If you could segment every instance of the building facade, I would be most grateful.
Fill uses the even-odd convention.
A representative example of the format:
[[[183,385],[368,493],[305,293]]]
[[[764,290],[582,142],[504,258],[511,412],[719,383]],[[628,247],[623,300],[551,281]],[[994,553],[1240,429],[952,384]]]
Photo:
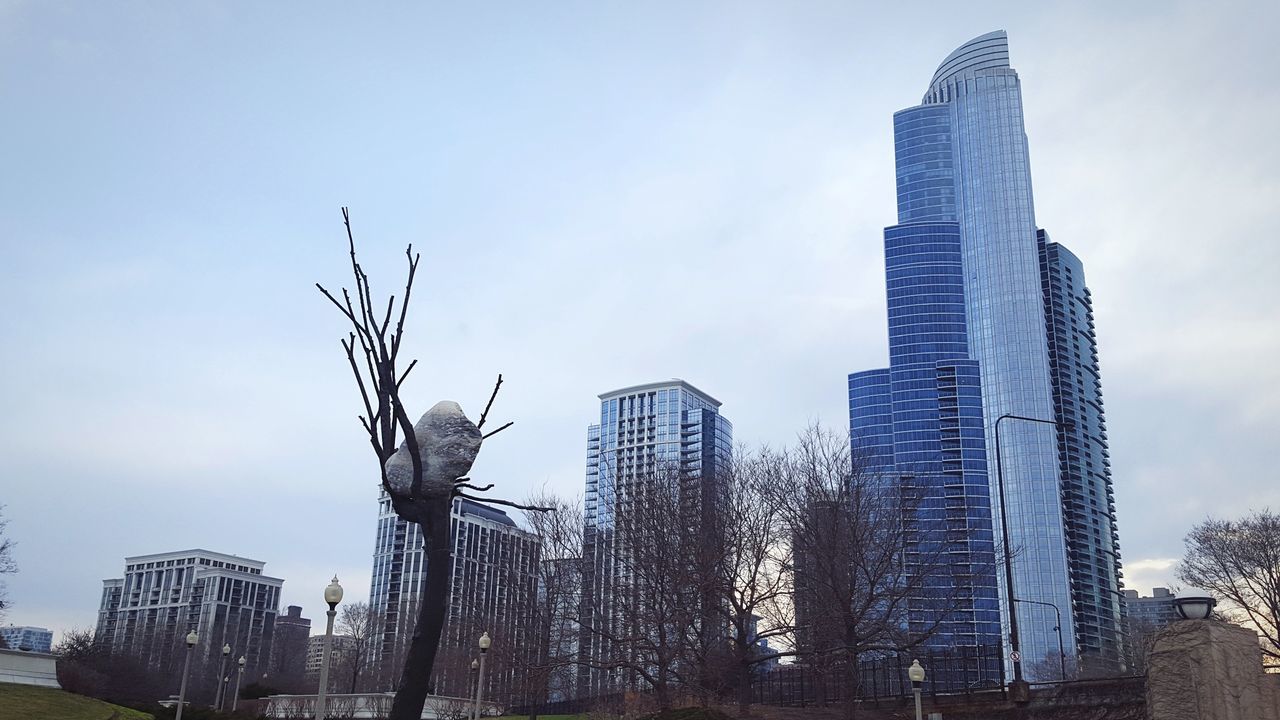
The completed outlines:
[[[52,644],[52,632],[46,628],[26,626],[9,626],[0,627],[0,635],[5,641],[6,647],[10,649],[43,653],[50,653]]]
[[[1073,614],[1082,671],[1109,670],[1125,662],[1125,609],[1121,584],[1122,574],[1118,532],[1091,294],[1085,283],[1083,263],[1065,247],[1050,241],[1047,232],[1038,229],[1037,238],[1040,258],[1055,411],[1058,428],[1058,451],[1062,488],[1062,505],[1067,544]]]
[[[433,675],[433,691],[439,695],[468,697],[472,683],[470,663],[476,656],[476,645],[481,633],[488,632],[493,643],[486,669],[485,696],[499,701],[518,700],[523,692],[524,668],[534,648],[534,637],[523,620],[536,600],[539,554],[538,541],[500,510],[458,498],[453,505],[451,533],[454,543],[450,585],[451,599]],[[376,625],[370,657],[376,690],[393,690],[398,684],[404,656],[413,632],[426,565],[420,528],[397,517],[385,492],[381,492],[370,599]]]
[[[1176,595],[1166,587],[1155,587],[1150,597],[1142,596],[1135,590],[1123,590],[1128,618],[1133,623],[1142,623],[1149,631],[1157,630],[1180,619],[1176,606]]]
[[[345,658],[357,648],[357,640],[351,636],[335,634],[331,637],[329,691],[339,692],[344,691],[342,682],[345,678],[340,676],[345,674]],[[303,659],[303,672],[307,679],[313,681],[317,681],[323,663],[325,638],[323,634],[308,637],[305,644],[305,655]]]
[[[580,652],[591,662],[598,664],[626,650],[608,639],[627,634],[619,587],[637,587],[623,542],[619,542],[619,527],[644,511],[645,493],[656,478],[665,477],[678,481],[682,516],[674,520],[665,537],[652,539],[674,546],[689,540],[679,527],[710,526],[703,514],[714,510],[718,477],[723,473],[732,452],[732,425],[719,411],[721,403],[682,379],[628,387],[600,395],[600,421],[589,426],[584,516],[584,540]],[[617,671],[597,669],[584,664],[579,670],[578,693],[598,696],[628,686],[630,681]]]
[[[269,672],[271,676],[284,679],[297,678],[303,676],[308,658],[308,646],[312,620],[301,616],[302,607],[290,604],[286,609],[286,613],[276,617]]]
[[[942,552],[958,559],[944,583],[961,594],[931,644],[948,647],[1008,641],[1009,593],[1001,567],[1002,514],[1006,516],[1022,656],[1032,664],[1059,654],[1054,605],[1062,612],[1062,652],[1105,665],[1121,662],[1122,634],[1118,551],[1091,310],[1079,262],[1036,228],[1019,77],[1009,64],[1007,36],[1001,30],[970,40],[948,56],[934,73],[921,104],[894,114],[898,223],[884,231],[891,366],[849,376],[850,415],[855,453],[867,466],[897,475],[919,546],[930,554]],[[925,597],[912,608],[912,624],[927,627],[938,620]],[[1070,423],[1071,433],[1058,434],[1055,423]]]
[[[222,646],[231,645],[233,658],[246,657],[245,678],[255,678],[267,672],[283,580],[263,575],[264,562],[198,549],[125,558],[124,577],[104,580],[95,640],[117,654],[133,656],[160,673],[172,672],[183,664],[188,631],[195,630],[200,638],[191,655],[191,690],[196,698],[215,694]]]

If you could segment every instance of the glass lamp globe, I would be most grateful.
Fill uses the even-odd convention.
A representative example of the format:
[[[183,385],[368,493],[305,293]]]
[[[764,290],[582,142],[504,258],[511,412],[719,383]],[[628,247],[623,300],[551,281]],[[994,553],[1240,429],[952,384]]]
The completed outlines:
[[[486,630],[482,635],[479,640],[479,647],[482,652],[486,651],[490,648],[491,644],[491,640]]]
[[[918,660],[913,660],[912,664],[908,669],[908,676],[912,683],[921,683],[925,680],[926,674],[925,669],[919,664]]]
[[[336,574],[329,585],[325,588],[324,595],[325,602],[332,606],[337,605],[341,600],[343,596],[343,590],[338,581]]]
[[[189,647],[192,647],[198,643],[198,635],[195,630],[191,630],[186,637],[186,642]]]
[[[1208,618],[1216,603],[1214,598],[1206,596],[1185,596],[1174,599],[1175,607],[1181,617],[1187,620],[1199,620]]]
[[[232,650],[228,643],[223,645],[222,651],[222,655],[226,656],[230,654]]]

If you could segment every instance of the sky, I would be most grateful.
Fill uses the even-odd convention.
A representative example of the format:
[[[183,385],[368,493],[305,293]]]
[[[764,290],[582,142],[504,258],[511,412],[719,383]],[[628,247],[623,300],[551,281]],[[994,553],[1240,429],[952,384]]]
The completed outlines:
[[[1038,223],[1083,259],[1095,306],[1125,582],[1143,593],[1172,582],[1184,535],[1196,521],[1280,505],[1275,432],[1280,420],[1280,318],[1274,304],[1280,220],[1280,61],[1270,29],[1280,26],[1280,5],[1266,2],[1000,3],[507,2],[475,3],[38,2],[0,0],[0,395],[0,499],[20,571],[6,579],[12,623],[63,630],[94,626],[104,578],[121,576],[126,556],[200,547],[266,561],[265,573],[285,579],[283,601],[320,618],[323,587],[337,573],[352,600],[367,599],[377,511],[377,466],[356,419],[360,404],[338,341],[347,329],[313,286],[349,284],[340,206],[350,206],[359,252],[379,295],[401,292],[407,244],[422,256],[403,353],[419,361],[403,397],[418,413],[447,398],[477,416],[499,372],[506,380],[491,418],[516,425],[487,442],[471,476],[514,500],[542,487],[573,496],[584,486],[586,428],[598,414],[598,393],[679,376],[721,400],[739,443],[784,445],[809,423],[847,424],[846,374],[887,365],[882,229],[896,221],[891,113],[918,103],[938,62],[968,38],[1005,28],[1023,91]]]

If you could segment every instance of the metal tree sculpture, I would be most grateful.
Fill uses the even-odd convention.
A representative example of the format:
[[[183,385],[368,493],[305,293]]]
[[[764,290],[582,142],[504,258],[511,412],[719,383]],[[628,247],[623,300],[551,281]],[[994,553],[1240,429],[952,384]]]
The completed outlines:
[[[470,484],[467,475],[485,439],[511,426],[511,421],[486,434],[481,432],[502,383],[501,374],[478,422],[472,423],[455,401],[438,402],[413,425],[400,397],[401,386],[418,361],[411,361],[401,374],[397,367],[409,302],[420,256],[407,247],[408,271],[404,295],[397,314],[395,295],[389,296],[384,314],[376,315],[369,279],[357,260],[348,208],[342,207],[357,301],[353,304],[350,291],[343,287],[341,301],[317,282],[316,286],[350,322],[352,329],[341,342],[365,407],[359,419],[378,460],[382,484],[399,518],[420,525],[427,559],[417,618],[390,716],[391,720],[418,720],[421,716],[448,606],[451,559],[450,513],[454,497],[530,510],[548,510],[465,493],[464,489],[483,493],[494,485],[478,487]],[[392,315],[398,317],[393,330]]]

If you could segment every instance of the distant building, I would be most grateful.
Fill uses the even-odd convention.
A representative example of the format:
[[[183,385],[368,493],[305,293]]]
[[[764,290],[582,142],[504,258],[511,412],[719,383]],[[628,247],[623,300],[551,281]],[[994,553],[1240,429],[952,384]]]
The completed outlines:
[[[309,678],[313,679],[318,678],[323,660],[325,635],[316,635],[309,637],[306,647],[306,652],[304,666],[304,674]],[[339,659],[356,648],[356,640],[350,636],[342,635],[333,635],[332,640],[330,673],[332,677],[334,667],[340,664]]]
[[[277,617],[269,667],[271,675],[286,678],[299,676],[304,674],[310,634],[311,620],[301,616],[301,606],[292,605],[287,607],[287,613]]]
[[[519,698],[520,654],[534,652],[534,640],[524,619],[537,595],[538,540],[500,510],[458,498],[452,509],[453,566],[450,583],[451,599],[435,665],[432,685],[435,695],[469,696],[472,683],[470,665],[481,633],[488,632],[494,645],[486,669],[485,696],[500,701]],[[426,575],[426,560],[420,528],[397,517],[385,492],[380,490],[379,516],[369,603],[377,623],[370,655],[376,689],[391,690],[398,684],[405,654],[416,622],[421,587]]]
[[[176,672],[182,666],[186,650],[185,636],[194,629],[200,638],[191,658],[192,691],[197,698],[214,695],[222,646],[230,645],[232,658],[245,657],[246,682],[267,672],[283,580],[263,575],[264,562],[200,549],[126,557],[124,578],[105,579],[95,639],[115,653],[136,657],[152,669],[162,673]]]
[[[1151,597],[1140,597],[1137,590],[1124,590],[1125,603],[1129,620],[1134,623],[1143,623],[1151,629],[1157,629],[1180,619],[1175,603],[1176,598],[1175,594],[1165,587],[1155,587]]]
[[[4,637],[8,649],[47,653],[51,652],[52,632],[46,628],[38,627],[9,625],[4,627],[0,627],[0,637]]]

